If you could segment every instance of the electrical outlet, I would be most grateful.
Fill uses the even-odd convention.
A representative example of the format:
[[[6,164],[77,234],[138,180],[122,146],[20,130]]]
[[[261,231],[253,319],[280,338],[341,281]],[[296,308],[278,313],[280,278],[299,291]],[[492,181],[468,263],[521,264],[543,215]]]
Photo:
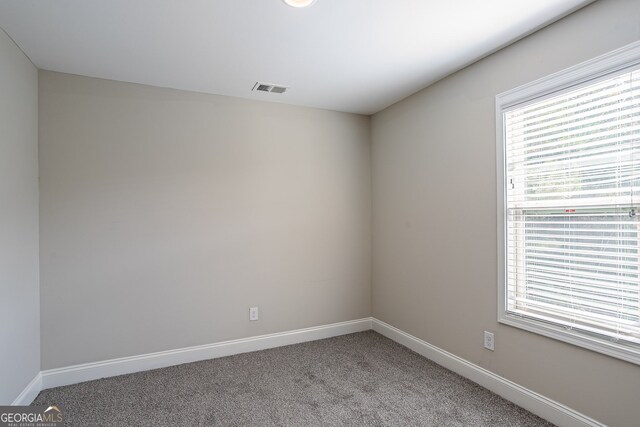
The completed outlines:
[[[484,331],[484,348],[494,351],[495,342],[493,333],[486,331]]]
[[[250,307],[249,312],[249,320],[252,321],[257,321],[259,317],[258,307]]]

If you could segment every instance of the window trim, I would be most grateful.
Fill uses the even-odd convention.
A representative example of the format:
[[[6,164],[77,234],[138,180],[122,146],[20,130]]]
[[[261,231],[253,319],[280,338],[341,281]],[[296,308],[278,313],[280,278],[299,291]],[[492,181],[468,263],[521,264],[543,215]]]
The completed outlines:
[[[562,326],[507,313],[506,276],[506,252],[507,244],[506,223],[506,168],[504,118],[504,113],[510,109],[542,100],[621,73],[630,68],[640,66],[640,40],[577,65],[496,95],[495,103],[496,123],[497,196],[497,226],[498,290],[497,294],[498,318],[499,323],[512,326],[640,365],[640,349],[601,338],[566,329]]]

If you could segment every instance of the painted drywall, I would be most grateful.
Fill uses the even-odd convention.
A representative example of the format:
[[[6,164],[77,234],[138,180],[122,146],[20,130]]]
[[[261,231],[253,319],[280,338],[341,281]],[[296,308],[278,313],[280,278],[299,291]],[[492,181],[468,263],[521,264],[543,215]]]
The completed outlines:
[[[496,94],[568,67],[640,39],[640,3],[636,0],[600,0],[544,29],[450,76],[372,117],[373,231],[373,316],[439,347],[612,426],[637,426],[640,419],[640,366],[497,323],[497,248],[495,102]],[[495,331],[496,352],[483,349],[483,330]]]
[[[40,345],[38,212],[38,109],[37,105],[38,87],[37,69],[4,32],[0,29],[0,405],[11,404],[40,371]]]
[[[43,71],[39,75],[41,222],[42,368],[47,369],[363,318],[370,315],[371,186],[369,117],[358,115],[194,93]],[[249,322],[249,306],[259,306],[259,322]]]

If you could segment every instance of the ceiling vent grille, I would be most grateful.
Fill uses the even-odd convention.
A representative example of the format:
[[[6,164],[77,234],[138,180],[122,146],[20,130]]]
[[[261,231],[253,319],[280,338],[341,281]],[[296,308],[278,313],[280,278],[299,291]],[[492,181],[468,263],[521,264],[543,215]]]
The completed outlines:
[[[257,82],[254,86],[252,90],[254,91],[267,92],[272,93],[281,94],[286,92],[288,88],[287,87],[271,84]]]

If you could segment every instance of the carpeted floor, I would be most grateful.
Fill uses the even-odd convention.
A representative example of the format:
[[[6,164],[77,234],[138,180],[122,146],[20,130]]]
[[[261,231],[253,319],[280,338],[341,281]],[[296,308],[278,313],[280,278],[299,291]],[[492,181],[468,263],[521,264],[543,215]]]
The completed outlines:
[[[550,426],[545,421],[471,382],[435,364],[406,348],[372,331],[317,341],[82,383],[43,391],[34,401],[34,405],[59,405],[69,426],[497,426]]]

